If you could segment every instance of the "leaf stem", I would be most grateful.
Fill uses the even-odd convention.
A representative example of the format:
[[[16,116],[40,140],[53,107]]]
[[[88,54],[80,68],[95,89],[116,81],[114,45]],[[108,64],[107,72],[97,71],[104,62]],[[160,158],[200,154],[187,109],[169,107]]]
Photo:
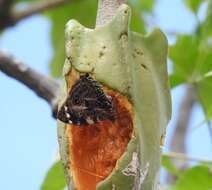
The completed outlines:
[[[175,159],[187,161],[194,161],[199,162],[205,164],[212,164],[212,160],[205,159],[203,158],[193,157],[182,153],[172,152],[166,152],[168,153],[163,153],[163,155],[173,159]]]

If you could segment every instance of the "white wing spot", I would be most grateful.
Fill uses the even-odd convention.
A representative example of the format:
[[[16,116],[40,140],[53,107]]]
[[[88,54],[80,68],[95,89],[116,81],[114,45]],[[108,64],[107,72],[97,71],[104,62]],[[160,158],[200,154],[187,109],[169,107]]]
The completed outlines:
[[[87,117],[86,120],[86,122],[90,125],[94,124],[94,121],[89,117]]]
[[[69,118],[71,117],[69,113],[66,113],[66,117]]]
[[[68,111],[68,107],[66,106],[64,106],[65,111]]]

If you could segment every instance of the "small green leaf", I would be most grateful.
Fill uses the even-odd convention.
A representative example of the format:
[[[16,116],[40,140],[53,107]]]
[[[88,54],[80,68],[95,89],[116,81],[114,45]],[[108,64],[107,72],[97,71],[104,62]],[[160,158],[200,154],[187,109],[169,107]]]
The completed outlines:
[[[207,11],[206,18],[203,24],[202,23],[203,32],[204,36],[208,37],[210,36],[211,38],[212,32],[212,1],[210,0],[208,0],[208,6]]]
[[[184,172],[180,175],[179,179],[176,184],[173,188],[173,190],[211,190],[212,188],[212,174],[210,168],[206,166],[196,166],[191,168],[190,168]]]
[[[184,0],[188,7],[195,13],[197,13],[198,10],[200,5],[203,1],[204,0]]]
[[[37,0],[16,0],[14,1],[19,3],[20,2],[27,2],[28,3],[30,1],[31,2],[35,2],[39,0]]]
[[[144,20],[142,14],[144,12],[151,12],[153,8],[155,0],[128,0],[128,2],[132,9],[131,23],[131,27],[133,31],[139,32],[141,33],[145,33],[145,25]]]
[[[212,70],[212,63],[211,65],[212,57],[212,46],[211,48],[206,46],[207,47],[202,48],[199,54],[201,54],[201,65],[200,63],[198,68],[199,74],[199,79],[196,84],[196,88],[199,96],[199,100],[202,105],[204,110],[206,114],[206,118],[211,120],[212,116],[212,100],[211,96],[212,88],[212,77],[210,74]]]
[[[212,88],[212,77],[209,79],[203,80],[198,83],[197,85],[197,89],[199,96],[200,101],[203,107],[206,114],[206,118],[209,119],[211,119],[212,117],[212,100],[211,96]]]
[[[148,11],[152,11],[155,1],[156,0],[138,0],[140,1],[140,5],[142,9]]]
[[[169,172],[173,174],[178,175],[179,174],[179,170],[172,164],[170,158],[168,156],[164,155],[163,154],[162,161],[162,166]]]
[[[140,13],[142,13],[142,11],[146,11],[151,12],[153,8],[155,1],[156,0],[128,0],[128,2],[131,6],[135,8],[135,7],[140,10]]]
[[[131,7],[133,8],[132,13],[131,28],[135,31],[137,32],[144,33],[145,29],[143,17],[141,15],[141,10],[137,8],[139,7],[134,6]]]
[[[173,62],[173,73],[170,77],[172,87],[184,83],[188,83],[196,85],[197,92],[199,96],[199,101],[203,107],[206,114],[206,118],[212,118],[212,100],[211,96],[212,88],[212,63],[211,65],[212,57],[212,47],[209,42],[207,38],[201,38],[201,36],[179,36],[176,44],[170,48],[170,57]]]
[[[198,55],[198,40],[195,38],[197,37],[189,36],[179,36],[176,44],[170,48],[169,55],[173,62],[173,65],[174,75],[181,79],[181,82],[193,82],[194,79],[195,81],[193,74],[194,74],[195,66],[197,61]]]
[[[173,74],[172,73],[169,77],[170,82],[171,86],[171,88],[173,88],[183,83],[184,83],[184,79],[180,76]]]
[[[41,187],[41,190],[63,190],[66,186],[66,182],[63,169],[60,161],[57,161],[49,170],[47,174]]]

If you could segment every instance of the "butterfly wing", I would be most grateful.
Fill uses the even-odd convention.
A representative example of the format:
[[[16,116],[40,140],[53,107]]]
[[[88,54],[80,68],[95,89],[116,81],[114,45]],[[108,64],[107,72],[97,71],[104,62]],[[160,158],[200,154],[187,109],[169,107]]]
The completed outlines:
[[[78,125],[88,124],[92,124],[100,120],[110,119],[111,121],[114,117],[114,107],[111,98],[105,94],[101,86],[98,82],[94,80],[87,74],[81,76],[79,80],[74,84],[70,92],[69,93],[68,97],[58,112],[58,116],[57,114],[58,119],[65,123],[72,123]]]

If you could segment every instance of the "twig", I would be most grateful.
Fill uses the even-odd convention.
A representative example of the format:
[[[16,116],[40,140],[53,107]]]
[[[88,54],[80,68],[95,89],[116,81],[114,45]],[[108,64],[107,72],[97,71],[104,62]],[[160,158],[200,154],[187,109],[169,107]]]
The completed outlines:
[[[32,3],[23,10],[16,10],[15,8],[11,8],[12,2],[14,0],[0,0],[0,30],[2,30],[6,28],[7,27],[15,25],[18,22],[26,18],[35,14],[40,13],[46,10],[57,7],[60,5],[71,2],[71,0],[48,0]]]
[[[183,153],[186,153],[186,139],[189,121],[190,119],[193,107],[196,101],[195,91],[193,87],[192,86],[188,86],[186,90],[185,94],[181,102],[179,110],[179,113],[175,129],[172,136],[169,149],[172,151]],[[186,163],[178,162],[178,160],[174,160],[173,163],[177,168],[184,168],[186,167]],[[171,183],[175,182],[176,179],[174,175],[168,174],[166,178],[167,183]]]
[[[206,164],[212,164],[212,160],[205,159],[203,158],[193,157],[182,153],[172,152],[166,152],[168,153],[163,153],[163,155],[173,159],[188,161],[194,161]]]
[[[8,13],[13,2],[13,0],[0,0],[0,15],[1,17],[8,14]]]
[[[0,0],[0,30],[1,30],[6,27],[9,26],[12,21],[12,19],[10,15],[10,11],[13,1],[14,0]]]
[[[178,152],[185,153],[186,151],[185,143],[188,127],[189,121],[191,116],[191,112],[195,102],[196,102],[195,90],[194,89],[192,86],[188,86],[186,90],[185,94],[181,102],[179,110],[179,113],[175,129],[172,136],[170,146],[170,150]]]
[[[54,80],[46,76],[31,68],[4,51],[0,50],[0,70],[7,75],[17,80],[25,85],[35,92],[38,96],[46,100],[50,105],[53,111],[53,116],[55,117],[56,112],[57,108],[57,103],[59,92],[59,84]]]
[[[100,26],[104,24],[105,24],[110,21],[115,14],[117,9],[121,4],[126,3],[126,0],[99,0],[97,15],[96,22],[96,27]]]
[[[34,3],[30,3],[30,5],[25,9],[21,11],[13,10],[11,13],[11,17],[13,18],[13,22],[16,23],[21,20],[27,17],[31,16],[35,14],[40,13],[48,9],[50,9],[66,3],[70,2],[70,0],[45,0],[47,1],[42,1]]]

